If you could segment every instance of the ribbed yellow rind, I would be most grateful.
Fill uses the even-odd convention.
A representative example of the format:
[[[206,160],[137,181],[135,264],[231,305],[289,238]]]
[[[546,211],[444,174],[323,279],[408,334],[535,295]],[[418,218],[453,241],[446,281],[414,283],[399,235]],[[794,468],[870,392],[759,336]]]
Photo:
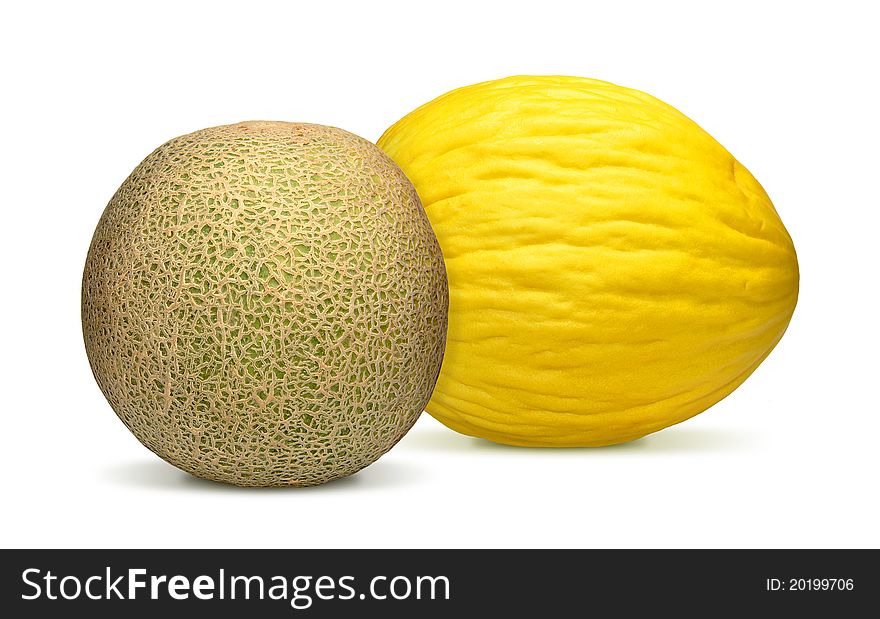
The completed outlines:
[[[441,365],[446,328],[447,290],[442,254],[414,189],[398,167],[374,145],[346,131],[317,125],[269,122],[248,122],[200,131],[166,142],[139,165],[110,201],[96,229],[87,258],[82,289],[82,318],[86,349],[97,382],[118,416],[142,443],[169,462],[197,476],[245,486],[314,485],[356,472],[388,451],[414,423],[426,405]]]
[[[427,411],[456,431],[517,446],[597,446],[629,441],[691,417],[719,401],[745,380],[780,340],[796,305],[799,269],[792,241],[762,187],[720,144],[680,112],[647,94],[596,80],[554,76],[518,76],[457,89],[421,107],[390,127],[378,142],[415,184],[445,254],[450,290],[449,327],[444,366]]]

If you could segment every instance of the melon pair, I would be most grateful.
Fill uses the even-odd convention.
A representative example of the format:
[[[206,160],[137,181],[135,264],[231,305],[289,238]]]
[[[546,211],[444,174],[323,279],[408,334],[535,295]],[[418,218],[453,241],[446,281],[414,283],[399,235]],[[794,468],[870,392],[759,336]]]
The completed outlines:
[[[798,298],[798,265],[792,242],[762,186],[724,148],[684,115],[647,94],[599,81],[568,77],[514,77],[461,88],[420,107],[387,130],[376,146],[341,129],[303,123],[251,122],[208,129],[170,140],[147,157],[115,193],[99,222],[87,257],[82,290],[82,317],[86,348],[95,378],[115,412],[142,443],[173,465],[200,477],[248,486],[312,486],[354,473],[377,459],[403,437],[424,409],[455,431],[499,442],[527,446],[600,446],[632,440],[694,416],[726,396],[749,376],[783,336]]]

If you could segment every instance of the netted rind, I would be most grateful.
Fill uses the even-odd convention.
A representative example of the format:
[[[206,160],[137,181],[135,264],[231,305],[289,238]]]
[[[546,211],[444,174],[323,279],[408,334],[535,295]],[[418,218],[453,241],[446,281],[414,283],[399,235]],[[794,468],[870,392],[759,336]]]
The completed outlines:
[[[173,465],[200,477],[247,486],[314,485],[357,472],[391,448],[413,425],[429,399],[440,368],[446,333],[447,289],[442,254],[413,187],[396,165],[371,143],[339,129],[307,124],[253,122],[207,129],[169,141],[143,160],[112,198],[97,227],[86,261],[82,291],[82,322],[87,353],[98,384],[118,416],[143,444]]]

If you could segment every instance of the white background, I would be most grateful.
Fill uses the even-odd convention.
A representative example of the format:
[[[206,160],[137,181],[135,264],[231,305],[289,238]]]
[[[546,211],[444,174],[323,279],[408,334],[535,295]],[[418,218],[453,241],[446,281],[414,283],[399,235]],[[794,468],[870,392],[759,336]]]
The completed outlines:
[[[876,22],[861,3],[706,2],[443,2],[432,3],[259,3],[5,3],[0,10],[2,233],[1,399],[2,479],[1,547],[879,547],[878,260],[880,150]],[[342,127],[375,141],[386,127],[413,108],[455,87],[518,73],[560,73],[594,77],[647,91],[689,114],[746,165],[767,189],[796,244],[802,274],[800,302],[788,332],[773,354],[739,390],[711,410],[677,427],[624,446],[598,449],[538,450],[504,447],[454,434],[425,414],[408,436],[378,463],[350,478],[312,489],[240,489],[194,479],[166,464],[142,447],[110,410],[91,376],[80,331],[80,276],[91,234],[109,197],[139,161],[166,139],[201,128],[249,119],[305,121]]]

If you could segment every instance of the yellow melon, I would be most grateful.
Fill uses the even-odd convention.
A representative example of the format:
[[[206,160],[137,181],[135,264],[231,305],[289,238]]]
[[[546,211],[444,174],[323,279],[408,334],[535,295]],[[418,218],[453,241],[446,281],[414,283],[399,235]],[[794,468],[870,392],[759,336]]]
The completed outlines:
[[[447,426],[463,433],[513,445],[556,446],[598,446],[632,440],[689,418],[724,398],[750,375],[782,337],[796,305],[799,269],[792,241],[761,185],[730,153],[692,121],[668,105],[642,92],[584,78],[519,76],[459,88],[419,108],[389,128],[378,143],[402,168],[418,191],[445,254],[450,290],[449,328],[445,362],[428,411]]]

